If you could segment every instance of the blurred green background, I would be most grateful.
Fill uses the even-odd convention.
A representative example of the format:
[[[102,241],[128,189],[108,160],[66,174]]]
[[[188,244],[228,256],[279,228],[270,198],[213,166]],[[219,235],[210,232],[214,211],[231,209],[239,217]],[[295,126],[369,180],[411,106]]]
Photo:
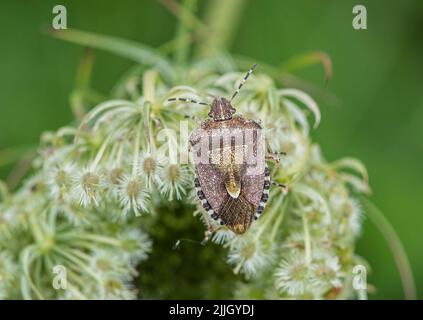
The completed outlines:
[[[297,54],[317,50],[327,52],[333,60],[334,77],[325,90],[334,95],[329,97],[315,96],[321,108],[323,120],[320,127],[313,134],[314,139],[320,143],[328,161],[347,155],[360,158],[369,170],[374,201],[393,224],[403,242],[413,269],[419,297],[423,296],[423,199],[423,138],[423,2],[418,0],[394,1],[375,0],[367,1],[292,0],[286,1],[250,1],[244,3],[241,18],[229,52],[246,56],[277,65]],[[50,26],[53,17],[52,8],[57,4],[66,5],[68,13],[68,27],[128,38],[156,47],[171,39],[175,32],[176,18],[157,1],[80,1],[3,1],[0,5],[0,40],[0,165],[4,154],[1,150],[14,146],[37,145],[41,132],[58,128],[73,120],[69,105],[69,95],[74,85],[75,73],[83,48],[51,38],[42,32],[42,27]],[[357,251],[371,263],[372,272],[367,280],[377,288],[370,298],[403,298],[400,280],[393,258],[377,228],[366,219],[363,233]],[[97,52],[92,85],[101,92],[107,93],[119,77],[133,63],[104,52]],[[352,7],[357,4],[365,4],[368,15],[368,30],[354,30],[352,26]],[[317,65],[296,74],[320,87],[325,88],[322,66]],[[0,166],[0,179],[6,179],[14,164]],[[202,15],[206,9],[205,1],[200,1],[198,15]]]

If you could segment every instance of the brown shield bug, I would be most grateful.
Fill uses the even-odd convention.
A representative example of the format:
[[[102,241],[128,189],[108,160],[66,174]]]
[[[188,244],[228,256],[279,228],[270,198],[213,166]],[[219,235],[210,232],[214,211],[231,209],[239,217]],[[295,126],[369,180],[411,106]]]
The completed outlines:
[[[215,98],[211,105],[206,103],[187,98],[170,98],[169,101],[180,101],[210,106],[209,119],[202,122],[198,128],[193,131],[190,138],[190,144],[193,151],[196,175],[195,180],[195,188],[202,205],[210,217],[222,225],[226,225],[231,230],[237,234],[244,234],[250,227],[252,222],[260,217],[263,212],[269,197],[269,189],[271,183],[285,188],[285,186],[270,181],[270,172],[265,163],[266,155],[260,124],[256,121],[235,114],[236,110],[231,103],[253,71],[256,66],[255,64],[247,73],[232,96],[230,100],[223,98]],[[269,158],[277,160],[275,155],[270,153]]]

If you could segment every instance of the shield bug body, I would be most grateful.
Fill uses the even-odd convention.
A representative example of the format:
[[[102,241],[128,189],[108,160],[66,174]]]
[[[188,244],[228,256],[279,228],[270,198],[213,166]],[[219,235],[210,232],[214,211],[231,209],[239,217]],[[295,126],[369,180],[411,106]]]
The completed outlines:
[[[244,234],[250,227],[252,222],[262,214],[269,197],[270,179],[269,169],[265,165],[266,154],[260,124],[253,120],[247,119],[239,115],[234,115],[236,111],[231,102],[255,68],[255,64],[243,78],[238,88],[229,100],[222,98],[215,98],[210,106],[209,119],[203,121],[197,129],[191,134],[190,142],[193,152],[196,173],[195,182],[196,191],[203,207],[211,218],[238,234]],[[170,98],[170,102],[177,100],[205,105],[209,104],[186,98]]]

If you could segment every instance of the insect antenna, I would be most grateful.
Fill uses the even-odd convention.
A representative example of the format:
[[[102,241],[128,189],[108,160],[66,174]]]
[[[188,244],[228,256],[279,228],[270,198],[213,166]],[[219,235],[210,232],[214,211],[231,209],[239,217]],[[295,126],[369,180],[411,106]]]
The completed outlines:
[[[249,70],[241,81],[241,82],[236,90],[232,96],[230,100],[231,102],[239,92],[242,87],[248,78],[250,76],[257,65],[258,64],[254,64]]]
[[[175,97],[171,98],[170,98],[166,101],[180,101],[184,102],[197,104],[202,105],[210,106],[210,104],[203,102],[198,101],[193,99],[188,98],[184,98]]]

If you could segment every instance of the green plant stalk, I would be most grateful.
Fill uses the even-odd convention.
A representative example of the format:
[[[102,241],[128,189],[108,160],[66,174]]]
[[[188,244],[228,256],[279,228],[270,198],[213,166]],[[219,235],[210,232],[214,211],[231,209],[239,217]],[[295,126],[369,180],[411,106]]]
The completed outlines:
[[[208,2],[206,19],[206,23],[209,28],[210,33],[198,50],[198,55],[202,57],[209,57],[214,55],[229,47],[231,43],[236,30],[239,24],[239,21],[246,1],[242,0],[214,0]]]
[[[413,300],[417,299],[416,289],[412,270],[407,255],[400,239],[395,230],[387,219],[379,209],[370,201],[366,197],[360,196],[361,201],[368,209],[366,212],[369,217],[383,235],[393,255],[400,275],[405,297],[408,300]]]
[[[90,83],[93,65],[94,63],[94,50],[91,48],[86,48],[84,53],[79,64],[77,71],[75,83],[75,88],[70,96],[70,103],[72,111],[76,120],[79,122],[81,121],[86,112],[84,103],[86,99],[87,94],[90,90]]]
[[[332,77],[333,71],[332,62],[329,56],[325,52],[315,51],[314,52],[304,53],[306,54],[297,55],[293,57],[286,62],[281,65],[279,69],[282,72],[291,72],[311,66],[319,63],[323,65],[325,76],[325,83],[329,82]]]
[[[184,22],[189,18],[187,12],[191,12],[195,11],[197,0],[183,0],[183,7],[187,10],[183,10],[180,14],[180,20],[178,24],[176,35],[177,46],[177,50],[175,52],[175,59],[176,65],[185,70],[189,53],[189,44],[186,40],[187,36],[189,36],[189,30],[187,26]]]

